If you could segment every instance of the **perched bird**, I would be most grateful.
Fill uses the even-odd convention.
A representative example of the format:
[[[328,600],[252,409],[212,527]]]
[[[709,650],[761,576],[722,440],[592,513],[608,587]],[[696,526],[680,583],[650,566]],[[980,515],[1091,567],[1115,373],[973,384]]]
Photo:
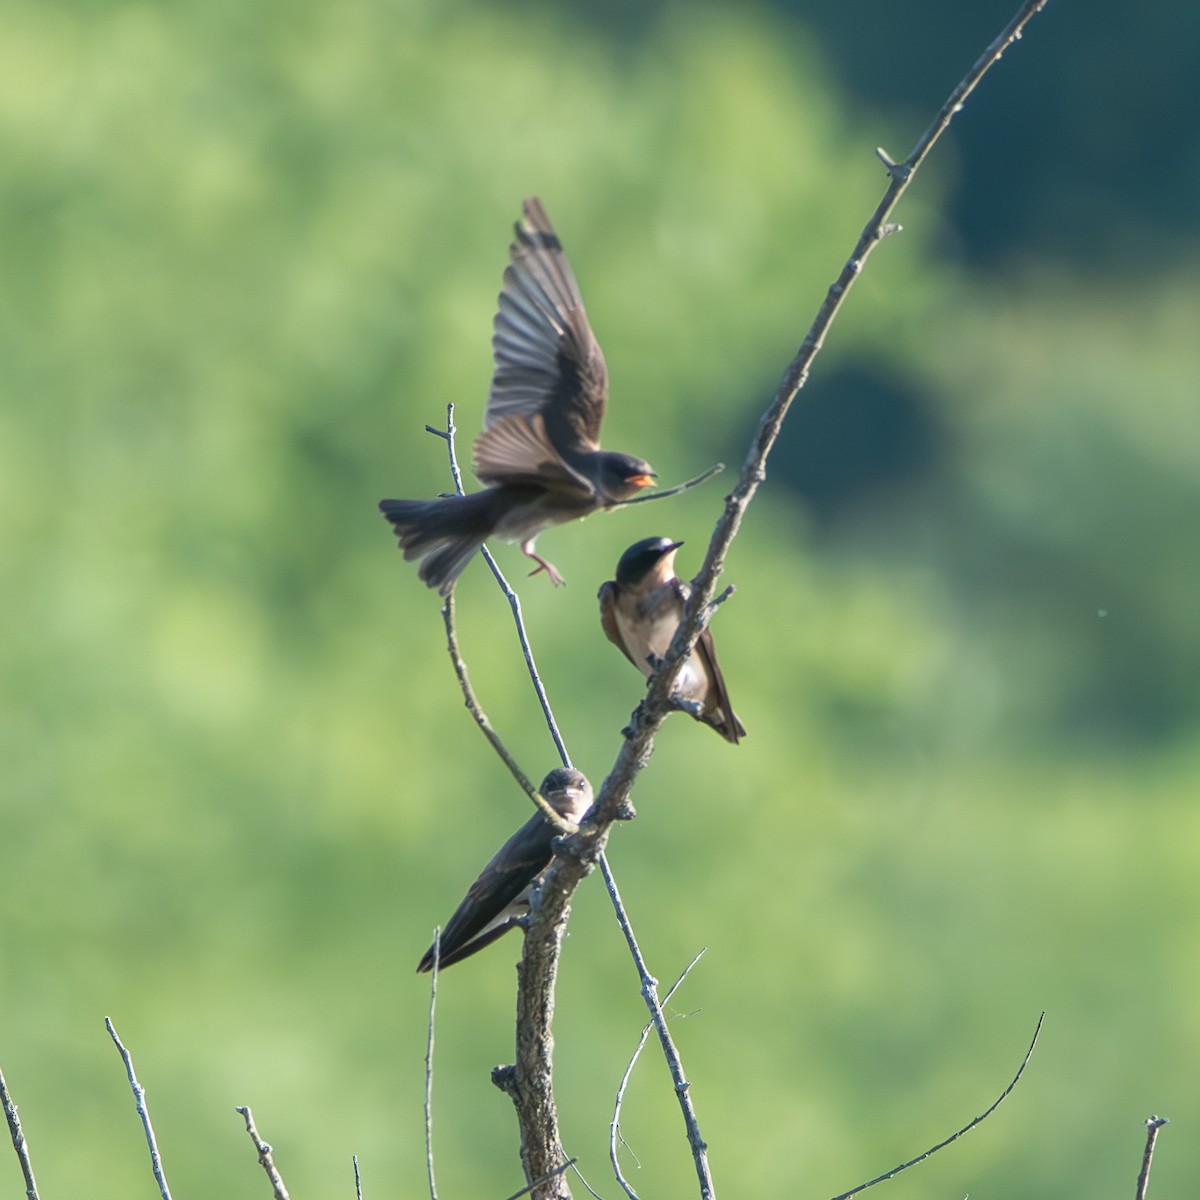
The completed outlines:
[[[476,550],[492,535],[520,543],[522,552],[539,564],[531,574],[545,570],[555,585],[564,581],[554,566],[534,552],[536,536],[548,526],[578,519],[627,499],[654,482],[654,470],[641,458],[600,449],[599,438],[607,400],[607,374],[603,355],[589,325],[576,282],[562,247],[538,199],[526,199],[504,276],[492,338],[494,370],[481,433],[473,445],[473,471],[488,488],[475,494],[442,496],[432,500],[383,500],[379,507],[393,526],[406,559],[420,559],[419,577],[445,596]]]
[[[601,622],[606,635],[648,679],[673,640],[690,590],[689,585],[675,576],[674,559],[681,544],[660,536],[641,540],[628,548],[618,562],[615,580],[604,582],[599,591]],[[711,631],[704,629],[675,681],[675,694],[686,702],[686,711],[718,731],[727,741],[736,744],[746,731],[733,710],[717,660]]]
[[[485,867],[440,934],[438,959],[439,967],[447,967],[480,950],[520,923],[530,910],[530,895],[532,886],[551,863],[554,853],[554,841],[560,834],[540,811],[536,813],[506,842]],[[593,790],[587,778],[578,770],[562,768],[549,772],[538,790],[560,816],[578,824],[593,802]],[[418,965],[418,974],[432,970],[435,949],[431,944]]]

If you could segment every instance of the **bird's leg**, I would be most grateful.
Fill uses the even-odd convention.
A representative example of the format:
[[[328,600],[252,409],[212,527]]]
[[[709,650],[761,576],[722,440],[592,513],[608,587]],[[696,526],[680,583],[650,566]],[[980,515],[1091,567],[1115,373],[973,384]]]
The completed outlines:
[[[530,539],[520,544],[521,552],[539,564],[529,575],[531,577],[545,570],[554,586],[564,585],[566,581],[553,564],[539,556],[534,549],[534,539]]]

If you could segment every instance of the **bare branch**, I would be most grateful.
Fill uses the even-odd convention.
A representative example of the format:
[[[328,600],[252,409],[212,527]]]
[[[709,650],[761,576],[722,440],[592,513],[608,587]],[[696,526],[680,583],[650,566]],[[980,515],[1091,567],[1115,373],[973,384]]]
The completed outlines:
[[[1145,1200],[1148,1184],[1152,1158],[1158,1135],[1162,1127],[1169,1123],[1169,1119],[1152,1115],[1144,1123],[1147,1130],[1147,1136],[1142,1165],[1138,1180],[1135,1200]]]
[[[573,1157],[566,1160],[551,1172],[532,1182],[524,1188],[508,1197],[507,1200],[516,1200],[530,1193],[536,1188],[546,1183],[575,1165],[577,1158]]]
[[[1031,1042],[1015,1075],[1008,1085],[991,1105],[956,1132],[917,1156],[899,1165],[869,1181],[836,1196],[832,1200],[846,1200],[877,1184],[893,1178],[900,1173],[923,1161],[960,1138],[988,1118],[1012,1092],[1021,1078],[1035,1049],[1045,1016],[1044,1011],[1039,1017]]]
[[[356,1196],[356,1200],[362,1200],[362,1190],[358,1159],[358,1155],[353,1155],[352,1158],[354,1172]]]
[[[274,1200],[289,1200],[289,1195],[282,1179],[274,1163],[272,1147],[261,1138],[255,1126],[251,1110],[248,1106],[236,1106],[234,1110],[244,1117],[246,1129],[258,1153],[260,1164],[264,1169],[272,1185]]]
[[[145,1091],[136,1078],[131,1055],[119,1038],[110,1018],[105,1016],[105,1025],[124,1062],[135,1100],[136,1109],[141,1120],[150,1153],[153,1173],[163,1200],[171,1200],[170,1193],[165,1177],[151,1121],[145,1102]]]
[[[27,1200],[39,1200],[28,1148],[20,1122],[17,1107],[9,1092],[2,1070],[0,1070],[0,1100],[2,1104],[15,1151],[25,1180]]]
[[[639,1039],[618,1087],[615,1099],[613,1117],[610,1127],[610,1158],[617,1181],[631,1200],[640,1199],[621,1171],[618,1154],[618,1144],[625,1142],[620,1133],[620,1113],[624,1097],[635,1065],[654,1025],[652,1021],[643,1027]],[[685,968],[663,998],[662,1005],[666,1005],[694,967],[706,952],[707,948],[702,948]]]
[[[434,1036],[437,990],[440,958],[440,927],[435,927],[433,941],[426,1061],[425,1116],[425,1140],[430,1200],[438,1200],[436,1188],[432,1142],[432,1099]]]
[[[668,1065],[682,1113],[703,1200],[711,1200],[715,1193],[707,1156],[707,1144],[701,1135],[690,1093],[690,1085],[684,1073],[681,1060],[669,1031],[657,993],[657,981],[650,975],[620,897],[605,855],[600,851],[599,864],[618,915],[618,919],[638,971],[642,986],[641,991]]]
[[[483,557],[509,602],[526,665],[563,766],[569,768],[573,766],[555,719],[534,661],[532,650],[525,628],[518,595],[509,583],[486,545],[481,547]],[[447,423],[444,432],[426,424],[426,430],[447,441],[450,469],[458,495],[464,494],[457,459],[455,439],[457,431],[453,423],[453,403],[447,405]],[[527,786],[526,791],[532,796]]]
[[[619,502],[615,507],[620,507],[667,498],[691,489],[705,482],[725,470],[725,463],[719,462],[704,472],[680,484],[668,489],[646,493]]]

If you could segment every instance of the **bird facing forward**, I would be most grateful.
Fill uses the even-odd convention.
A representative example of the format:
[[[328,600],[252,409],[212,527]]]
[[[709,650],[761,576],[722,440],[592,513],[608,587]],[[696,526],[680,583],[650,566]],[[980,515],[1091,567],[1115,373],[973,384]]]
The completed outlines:
[[[517,925],[529,914],[531,888],[551,863],[554,855],[554,842],[560,833],[541,812],[537,812],[506,842],[485,867],[447,923],[438,940],[438,969],[451,965],[477,952]],[[562,768],[549,772],[538,789],[555,812],[570,821],[578,824],[593,802],[593,790],[585,775],[574,769]],[[417,968],[418,974],[432,970],[435,946],[429,946]]]
[[[492,335],[494,370],[482,430],[471,452],[475,474],[487,487],[481,492],[422,500],[381,500],[379,507],[393,526],[406,560],[420,559],[419,578],[445,596],[477,549],[492,535],[520,543],[521,550],[557,584],[564,581],[554,566],[535,553],[535,539],[543,529],[612,507],[654,483],[654,471],[644,459],[600,449],[599,436],[607,401],[607,372],[602,352],[591,330],[571,267],[539,200],[530,197],[523,204],[524,218],[516,224]]]
[[[681,543],[662,537],[646,538],[629,547],[618,562],[615,579],[603,583],[599,591],[601,622],[605,634],[648,679],[668,649],[678,627],[691,587],[675,575],[674,560]],[[674,693],[686,703],[686,711],[715,730],[734,745],[747,733],[733,710],[717,659],[711,632],[704,629],[676,679]]]

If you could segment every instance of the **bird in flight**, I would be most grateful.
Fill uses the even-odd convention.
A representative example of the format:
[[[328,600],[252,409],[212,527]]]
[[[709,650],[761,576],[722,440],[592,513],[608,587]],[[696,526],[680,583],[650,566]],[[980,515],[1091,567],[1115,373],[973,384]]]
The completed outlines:
[[[590,328],[576,281],[561,244],[537,198],[524,200],[522,221],[517,222],[493,327],[494,369],[481,432],[472,449],[474,474],[487,486],[480,492],[421,500],[381,500],[379,507],[392,525],[406,560],[419,560],[419,578],[445,596],[483,541],[494,535],[520,544],[521,551],[538,564],[531,575],[544,570],[555,585],[564,582],[560,572],[534,550],[537,536],[548,527],[610,508],[654,484],[655,472],[643,458],[601,449],[599,439],[607,402],[608,380],[603,354]]]

